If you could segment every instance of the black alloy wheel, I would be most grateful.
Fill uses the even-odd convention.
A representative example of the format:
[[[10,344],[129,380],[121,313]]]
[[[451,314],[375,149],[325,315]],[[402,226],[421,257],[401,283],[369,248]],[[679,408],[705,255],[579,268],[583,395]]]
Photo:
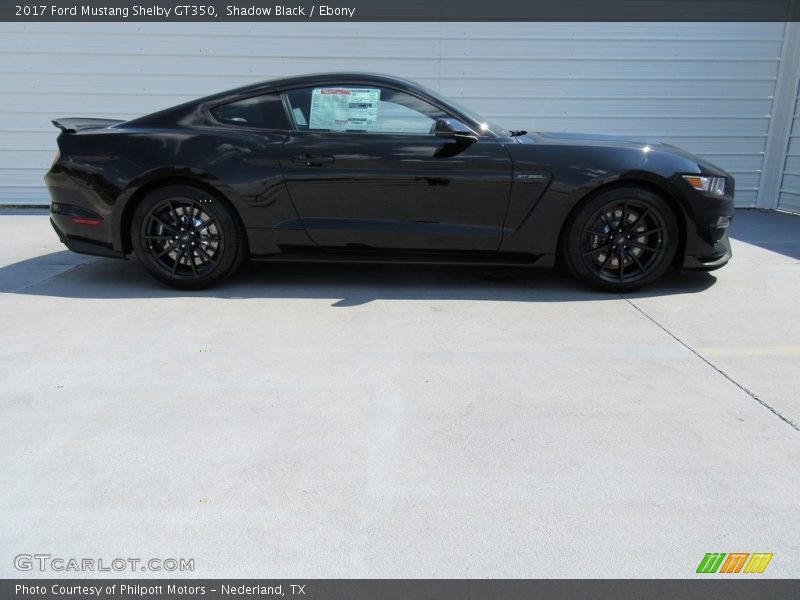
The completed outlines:
[[[170,285],[183,289],[200,289],[215,284],[229,275],[238,267],[243,258],[243,237],[230,211],[222,201],[202,190],[191,186],[180,185],[161,188],[146,196],[136,211],[133,219],[131,237],[137,257],[154,277]]]
[[[677,220],[671,207],[659,196],[647,190],[632,187],[615,189],[597,196],[580,207],[570,220],[568,232],[562,250],[567,266],[574,275],[607,290],[618,291],[631,289],[655,281],[670,267],[676,253],[678,237]]]

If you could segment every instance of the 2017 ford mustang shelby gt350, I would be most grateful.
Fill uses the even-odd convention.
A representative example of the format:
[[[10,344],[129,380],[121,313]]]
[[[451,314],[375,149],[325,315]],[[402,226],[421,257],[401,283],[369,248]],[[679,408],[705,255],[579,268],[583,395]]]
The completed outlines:
[[[59,155],[45,178],[52,198],[51,221],[64,244],[73,251],[121,258],[133,252],[155,278],[179,288],[201,288],[220,282],[245,260],[376,261],[483,263],[526,265],[558,259],[578,278],[610,290],[625,290],[655,281],[671,267],[711,270],[726,264],[731,255],[726,231],[733,214],[734,178],[714,165],[673,146],[601,136],[510,131],[418,84],[386,76],[340,73],[274,80],[210,96],[129,121],[70,118],[57,119]]]

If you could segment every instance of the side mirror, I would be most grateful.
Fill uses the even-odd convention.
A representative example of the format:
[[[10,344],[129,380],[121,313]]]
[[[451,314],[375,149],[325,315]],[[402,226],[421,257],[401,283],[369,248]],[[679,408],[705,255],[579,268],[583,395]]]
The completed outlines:
[[[463,141],[477,141],[477,137],[465,124],[458,120],[453,118],[441,118],[436,120],[434,134],[439,137],[452,138]]]

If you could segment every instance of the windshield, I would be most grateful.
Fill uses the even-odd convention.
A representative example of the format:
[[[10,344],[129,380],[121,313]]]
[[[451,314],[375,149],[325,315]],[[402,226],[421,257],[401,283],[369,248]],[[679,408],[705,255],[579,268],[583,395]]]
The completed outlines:
[[[503,137],[511,135],[511,132],[498,124],[488,120],[473,110],[452,99],[430,89],[424,86],[419,85],[419,87],[432,97],[447,105],[451,106],[464,115],[476,123],[481,124],[482,133],[488,130],[497,135]]]

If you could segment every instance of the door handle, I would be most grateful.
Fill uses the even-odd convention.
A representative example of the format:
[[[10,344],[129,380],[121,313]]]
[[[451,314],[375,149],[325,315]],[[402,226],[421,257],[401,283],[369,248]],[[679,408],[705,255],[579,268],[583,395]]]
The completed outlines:
[[[336,159],[332,156],[322,155],[314,155],[307,154],[295,156],[291,160],[293,164],[300,164],[309,167],[319,167],[329,163],[333,163]]]

